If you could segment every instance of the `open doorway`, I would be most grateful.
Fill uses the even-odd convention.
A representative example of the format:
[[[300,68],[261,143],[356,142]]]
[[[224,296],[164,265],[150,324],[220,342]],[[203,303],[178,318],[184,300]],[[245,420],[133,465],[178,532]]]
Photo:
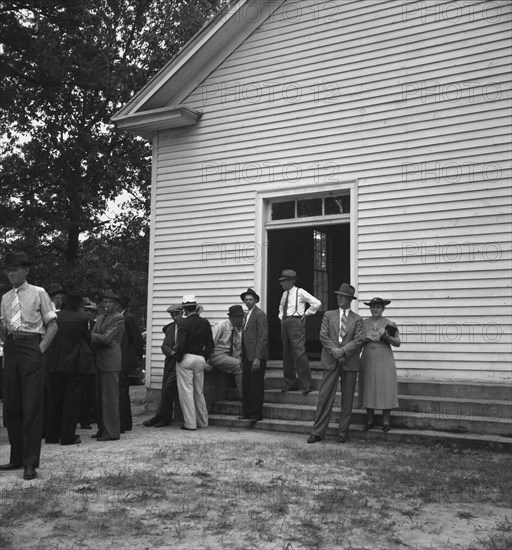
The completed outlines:
[[[267,298],[266,311],[269,323],[269,345],[270,359],[278,360],[282,358],[282,350],[278,312],[282,289],[278,281],[283,269],[294,269],[300,278],[296,283],[322,301],[322,307],[314,316],[308,317],[306,325],[306,351],[310,360],[319,360],[321,351],[319,335],[323,314],[326,310],[335,308],[337,304],[334,292],[342,282],[350,282],[350,223],[277,229],[270,229],[266,232],[268,237],[267,258]]]

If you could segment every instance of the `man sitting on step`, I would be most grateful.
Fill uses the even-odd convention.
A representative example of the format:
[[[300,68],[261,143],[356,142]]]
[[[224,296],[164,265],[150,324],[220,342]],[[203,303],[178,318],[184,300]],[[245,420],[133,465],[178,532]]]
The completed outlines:
[[[241,398],[242,394],[241,344],[241,331],[244,314],[243,309],[241,305],[234,305],[229,308],[228,315],[228,319],[219,322],[213,328],[213,339],[215,347],[209,360],[209,365],[223,372],[234,375],[236,386]]]

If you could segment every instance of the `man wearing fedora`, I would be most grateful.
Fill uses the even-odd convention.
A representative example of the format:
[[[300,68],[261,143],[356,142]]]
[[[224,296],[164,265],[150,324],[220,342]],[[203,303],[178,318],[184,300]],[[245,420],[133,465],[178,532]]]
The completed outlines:
[[[268,323],[266,314],[256,305],[261,299],[253,289],[249,288],[239,296],[248,309],[243,321],[242,344],[242,417],[249,420],[251,425],[263,419],[264,381],[267,359],[268,331]]]
[[[144,342],[141,331],[136,317],[128,308],[130,298],[125,294],[120,294],[119,297],[122,310],[121,313],[124,318],[124,330],[121,342],[122,366],[119,376],[119,394],[120,416],[120,425],[121,433],[132,430],[133,424],[130,397],[130,372],[136,372],[142,359],[144,350]]]
[[[176,350],[175,356],[178,388],[180,403],[185,423],[180,428],[186,430],[196,430],[196,428],[206,428],[208,424],[208,414],[203,392],[205,365],[213,350],[214,346],[211,326],[207,319],[200,317],[198,311],[199,306],[194,295],[185,295],[182,299],[182,305],[184,312],[183,318],[178,327]]]
[[[179,396],[177,382],[176,365],[176,361],[175,357],[178,326],[181,321],[183,313],[183,307],[179,304],[173,304],[167,308],[167,312],[171,315],[173,321],[162,328],[165,335],[161,348],[165,358],[160,400],[155,415],[149,419],[143,422],[143,425],[149,427],[153,426],[157,428],[165,427],[170,425],[173,419],[174,408],[179,409]]]
[[[286,268],[279,279],[283,292],[279,307],[279,318],[281,322],[281,333],[283,349],[283,366],[285,385],[282,392],[298,389],[296,372],[302,385],[304,396],[312,391],[312,381],[308,359],[305,348],[305,339],[306,335],[305,326],[306,318],[315,314],[321,306],[321,302],[305,290],[295,286],[298,277],[295,271]]]
[[[96,437],[98,441],[118,440],[120,436],[119,391],[119,375],[122,364],[121,342],[124,329],[124,318],[120,311],[120,297],[112,291],[108,290],[100,295],[101,304],[104,313],[97,318],[91,334],[91,340],[95,358],[97,380],[96,384],[97,398],[97,418],[98,432],[91,437]]]
[[[343,444],[347,441],[356,384],[360,363],[359,357],[364,338],[362,317],[350,310],[352,300],[356,299],[354,287],[344,282],[336,292],[339,307],[335,310],[330,310],[325,313],[322,322],[320,333],[320,340],[323,347],[321,357],[321,361],[324,372],[319,392],[314,424],[312,433],[308,439],[308,443],[315,443],[324,438],[330,421],[338,383],[341,376],[341,407],[339,423],[339,442]]]
[[[43,395],[43,437],[46,437],[47,428],[49,420],[49,406],[51,386],[50,386],[49,373],[53,366],[48,363],[49,359],[46,353],[44,357],[45,369],[45,377]],[[62,286],[58,283],[50,283],[45,289],[51,300],[53,308],[56,313],[60,311],[64,294],[66,294]]]
[[[58,283],[52,283],[46,287],[46,291],[50,297],[54,307],[54,311],[59,311],[61,307],[63,297],[65,294],[63,287]]]
[[[24,468],[24,479],[35,479],[40,460],[43,416],[42,412],[44,375],[43,355],[58,330],[55,312],[48,294],[43,288],[28,284],[27,279],[31,263],[24,252],[7,252],[4,261],[3,268],[8,279],[13,288],[2,296],[0,308],[0,336],[4,342],[4,383],[5,419],[10,445],[10,462],[0,466],[0,470],[11,470]]]
[[[87,316],[81,309],[83,298],[79,292],[69,291],[62,297],[61,308],[57,313],[57,319],[58,331],[46,353],[49,384],[49,414],[45,440],[48,443],[59,443],[63,445],[69,445],[81,443],[80,437],[75,433],[80,414],[82,376],[94,373]]]
[[[91,423],[96,422],[96,373],[94,367],[94,358],[91,354],[90,360],[92,367],[91,373],[82,374],[81,395],[81,402],[79,422],[82,429],[92,429]],[[89,337],[89,342],[92,329],[95,323],[97,312],[97,304],[84,297],[81,308],[87,319],[87,325]]]
[[[214,349],[209,360],[209,364],[220,371],[234,376],[236,386],[241,398],[242,394],[241,344],[241,334],[242,322],[244,318],[244,312],[242,306],[238,305],[231,305],[228,310],[228,318],[215,324],[213,328],[213,333]]]

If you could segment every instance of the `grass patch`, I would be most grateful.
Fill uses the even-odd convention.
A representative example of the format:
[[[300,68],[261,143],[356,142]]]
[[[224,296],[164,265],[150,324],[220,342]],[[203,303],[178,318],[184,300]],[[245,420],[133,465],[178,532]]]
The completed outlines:
[[[161,438],[130,447],[123,459],[99,451],[93,456],[96,467],[90,468],[91,455],[77,448],[66,469],[57,468],[62,461],[62,451],[52,446],[45,457],[44,471],[60,473],[38,477],[33,486],[12,477],[1,486],[0,525],[10,527],[2,533],[0,548],[34,548],[44,525],[44,547],[66,547],[117,548],[165,546],[173,548],[246,549],[374,549],[397,550],[409,547],[416,550],[444,548],[451,550],[453,536],[463,533],[467,540],[455,547],[470,550],[503,550],[512,546],[512,519],[504,512],[511,507],[512,477],[508,455],[483,451],[455,451],[445,448],[407,444],[383,445],[355,441],[348,445],[324,444],[308,447],[303,439],[287,435],[204,430],[193,442],[171,433],[172,445],[162,445]],[[26,545],[27,529],[33,529],[34,546]],[[489,524],[493,512],[504,519]],[[141,431],[140,438],[149,437],[147,431]],[[261,438],[256,443],[243,437]]]

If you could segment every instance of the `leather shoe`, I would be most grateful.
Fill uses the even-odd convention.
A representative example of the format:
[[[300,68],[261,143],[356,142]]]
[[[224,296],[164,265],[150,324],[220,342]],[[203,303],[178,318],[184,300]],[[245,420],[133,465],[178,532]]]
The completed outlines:
[[[87,423],[81,423],[81,425],[80,425],[82,429],[92,429],[92,425]]]
[[[79,435],[75,435],[75,437],[73,441],[71,442],[61,442],[61,445],[69,445],[80,444],[82,443],[81,439]]]
[[[285,387],[281,389],[281,393],[284,393],[290,391],[297,391],[298,388],[291,387],[285,386]]]
[[[24,467],[24,471],[23,478],[25,480],[31,480],[37,477],[36,469],[32,466],[28,466],[28,465]]]
[[[253,425],[262,420],[262,417],[252,417],[254,418],[250,418],[250,424]]]
[[[184,425],[180,426],[181,431],[182,430],[190,431],[194,431],[196,430],[192,428],[188,428]]]
[[[313,434],[311,434],[307,440],[307,443],[313,444],[321,441],[321,437],[317,435]]]
[[[160,419],[157,417],[153,417],[143,422],[142,424],[147,427],[151,427],[156,425],[156,424],[160,422]]]
[[[342,444],[346,443],[348,439],[347,436],[343,435],[340,435],[338,439],[338,443]]]
[[[157,423],[153,426],[156,428],[166,427],[170,425],[172,423],[165,421],[161,421]]]
[[[390,430],[390,426],[388,424],[384,424],[382,428],[385,433],[389,432]]]
[[[15,470],[21,469],[23,467],[20,463],[20,465],[9,463],[6,464],[0,465],[0,471],[4,471]]]
[[[101,437],[102,433],[99,431],[97,432],[96,433],[91,435],[91,438],[96,438]]]
[[[97,438],[97,441],[105,442],[108,441],[115,441],[120,439],[121,438],[116,438],[104,437],[102,436]]]
[[[304,395],[308,395],[312,390],[312,387],[310,386],[306,386],[305,388],[304,386],[303,393]]]

